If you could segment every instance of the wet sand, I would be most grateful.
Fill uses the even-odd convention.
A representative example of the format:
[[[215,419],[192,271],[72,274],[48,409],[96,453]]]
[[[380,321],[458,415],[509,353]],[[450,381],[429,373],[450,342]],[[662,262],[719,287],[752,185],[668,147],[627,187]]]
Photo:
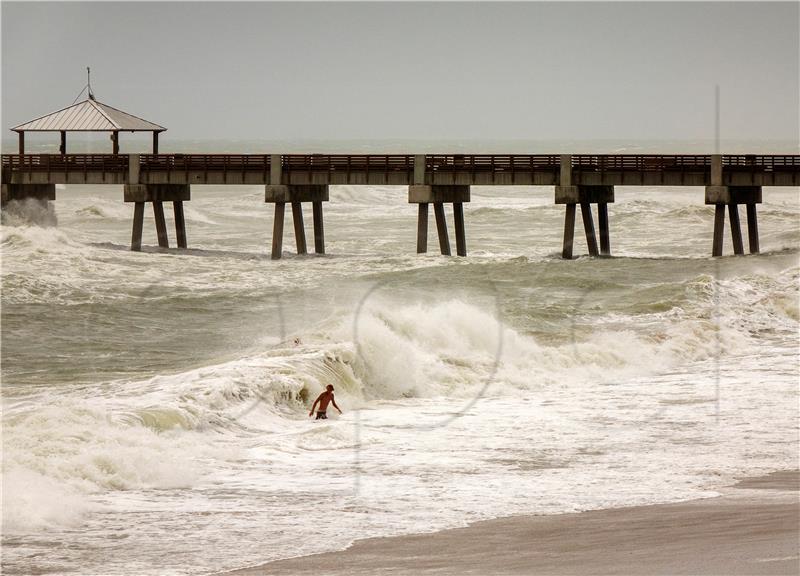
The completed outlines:
[[[295,575],[395,575],[404,574],[445,575],[502,575],[665,574],[800,575],[798,552],[800,538],[800,471],[787,471],[744,480],[720,497],[673,504],[634,507],[549,516],[519,516],[480,522],[467,527],[434,533],[356,541],[348,550],[289,559],[228,573],[238,576]]]

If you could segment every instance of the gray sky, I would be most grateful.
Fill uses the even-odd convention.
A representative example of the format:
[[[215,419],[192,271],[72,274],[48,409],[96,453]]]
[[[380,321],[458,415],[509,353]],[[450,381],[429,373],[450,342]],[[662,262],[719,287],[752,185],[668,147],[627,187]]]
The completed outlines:
[[[714,84],[720,84],[722,138],[798,140],[800,12],[798,3],[267,3],[16,3],[2,2],[2,120],[5,139],[11,126],[69,105],[85,83],[85,66],[92,66],[93,89],[99,100],[168,127],[168,138],[317,139],[711,139],[714,135]]]

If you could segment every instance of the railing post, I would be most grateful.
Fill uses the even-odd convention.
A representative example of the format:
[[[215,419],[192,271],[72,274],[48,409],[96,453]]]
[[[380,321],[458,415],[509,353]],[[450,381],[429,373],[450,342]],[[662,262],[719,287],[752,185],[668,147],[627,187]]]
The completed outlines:
[[[140,158],[139,154],[128,154],[128,177],[127,184],[139,184],[140,168]]]
[[[412,184],[425,184],[426,159],[426,155],[415,155],[413,161],[414,169],[413,176],[413,180]]]
[[[711,155],[711,180],[710,184],[713,186],[723,186],[723,178],[722,173],[723,171],[722,156],[718,154]]]
[[[275,185],[280,185],[281,183],[282,176],[281,155],[277,154],[270,155],[270,184]]]
[[[559,184],[562,186],[568,186],[572,185],[572,164],[571,160],[572,156],[567,154],[565,154],[560,156],[560,180]]]

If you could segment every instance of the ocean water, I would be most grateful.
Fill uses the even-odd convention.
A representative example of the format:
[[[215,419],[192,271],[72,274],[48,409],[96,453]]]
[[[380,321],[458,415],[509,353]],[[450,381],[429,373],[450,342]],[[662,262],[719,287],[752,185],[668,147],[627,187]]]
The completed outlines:
[[[194,187],[186,211],[190,251],[158,250],[151,212],[146,215],[143,253],[128,251],[133,206],[123,203],[120,187],[67,186],[48,212],[27,204],[5,214],[2,228],[3,572],[7,574],[203,574],[344,547],[357,538],[430,531],[512,514],[547,514],[714,496],[739,477],[798,466],[800,196],[797,189],[766,188],[759,214],[762,254],[710,259],[713,208],[705,207],[701,188],[618,188],[610,213],[613,259],[559,259],[564,208],[552,205],[552,187],[476,188],[465,212],[469,258],[439,257],[432,221],[428,255],[415,255],[416,212],[402,187],[333,187],[325,211],[328,256],[294,256],[291,227],[287,227],[282,261],[269,260],[272,215],[259,187]],[[344,414],[319,423],[307,417],[311,401],[329,383]],[[578,219],[576,254],[586,253]]]

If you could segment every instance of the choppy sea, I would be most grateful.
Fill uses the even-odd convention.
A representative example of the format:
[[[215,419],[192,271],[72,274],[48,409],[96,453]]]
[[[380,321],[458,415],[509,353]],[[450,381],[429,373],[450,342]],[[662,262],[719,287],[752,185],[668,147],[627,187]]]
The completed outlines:
[[[415,255],[416,214],[402,187],[332,187],[325,209],[327,256],[295,256],[288,225],[282,261],[269,260],[272,214],[259,187],[193,187],[186,213],[190,250],[158,250],[151,212],[146,215],[143,253],[128,251],[133,210],[118,186],[62,186],[49,210],[21,204],[4,214],[2,229],[2,490],[3,572],[7,574],[199,574],[344,547],[357,538],[431,531],[511,514],[547,514],[714,496],[738,477],[798,466],[800,196],[797,189],[766,188],[759,212],[761,254],[710,259],[713,208],[704,205],[702,188],[618,188],[610,213],[613,258],[560,260],[564,208],[553,204],[552,187],[476,187],[465,210],[469,258],[438,256],[432,224],[428,255]],[[319,423],[308,418],[309,403],[330,383],[344,414]],[[587,252],[578,226],[575,254]]]

